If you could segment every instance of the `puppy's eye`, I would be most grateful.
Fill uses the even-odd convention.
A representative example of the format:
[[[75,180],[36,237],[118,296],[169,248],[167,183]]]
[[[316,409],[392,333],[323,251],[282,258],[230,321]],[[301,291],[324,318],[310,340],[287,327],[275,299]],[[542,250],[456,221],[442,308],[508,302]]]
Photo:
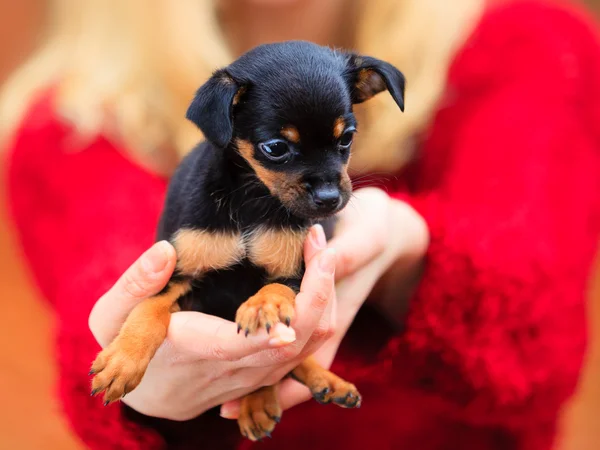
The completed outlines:
[[[340,137],[339,142],[339,146],[342,148],[349,148],[353,141],[354,130],[353,129],[349,129]]]
[[[291,155],[289,145],[285,141],[279,140],[272,140],[258,145],[263,154],[268,158],[273,161],[282,161],[287,159]]]

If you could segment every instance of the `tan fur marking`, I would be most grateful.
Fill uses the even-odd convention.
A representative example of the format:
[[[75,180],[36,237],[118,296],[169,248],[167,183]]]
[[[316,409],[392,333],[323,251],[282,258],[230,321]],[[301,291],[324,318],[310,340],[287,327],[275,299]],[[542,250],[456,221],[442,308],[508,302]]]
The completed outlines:
[[[234,105],[234,106],[238,104],[242,96],[246,91],[246,87],[241,87],[236,93],[233,98],[232,104]]]
[[[268,170],[257,161],[254,157],[254,148],[251,142],[241,140],[237,140],[237,146],[240,153],[252,168],[261,182],[268,188],[271,193],[279,198],[285,204],[291,204],[306,193],[300,182],[300,179],[292,175]]]
[[[211,232],[203,230],[182,229],[177,232],[173,240],[173,244],[177,252],[178,259],[177,266],[177,270],[186,275],[193,276],[197,276],[206,271],[226,268],[233,265],[242,259],[245,255],[244,245],[240,235],[236,233]]]
[[[384,80],[378,73],[370,69],[361,69],[358,74],[358,80],[356,84],[356,87],[360,93],[359,98],[364,101],[370,99],[376,94],[387,89]]]
[[[369,69],[361,69],[358,74],[358,83],[366,83],[370,77],[371,70]]]
[[[297,199],[302,197],[306,195],[306,190],[300,183],[300,179],[295,177],[290,177],[277,192],[277,194],[281,201],[286,205],[293,204]]]
[[[260,180],[269,190],[272,194],[276,195],[281,186],[286,182],[286,175],[283,173],[279,173],[271,171],[263,167],[254,157],[254,150],[253,146],[250,142],[242,140],[238,140],[238,149],[240,153],[253,169]]]
[[[342,117],[338,117],[334,122],[333,130],[333,134],[336,139],[340,138],[346,126],[344,119]]]
[[[300,135],[298,130],[295,126],[291,125],[287,125],[281,129],[281,135],[287,139],[291,142],[295,143],[299,143],[300,141]]]
[[[303,247],[307,232],[306,230],[298,231],[286,229],[273,229],[262,227],[253,232],[249,237],[248,255],[250,260],[255,264],[266,269],[268,274],[273,278],[298,276],[303,256]]]
[[[328,403],[332,402],[342,407],[347,408],[360,407],[361,401],[361,397],[356,387],[352,384],[344,380],[330,371],[323,368],[316,360],[313,356],[309,356],[297,367],[292,372],[293,377],[298,381],[308,387],[316,400],[322,403]]]
[[[140,382],[150,361],[166,337],[172,311],[177,309],[175,305],[178,299],[189,291],[191,286],[188,280],[180,283],[172,285],[166,292],[147,299],[138,304],[130,313],[121,328],[117,337],[97,357],[92,365],[91,372],[95,375],[92,381],[92,394],[96,395],[105,390],[104,401],[110,403],[118,400],[136,387]]]
[[[352,182],[348,173],[348,170],[349,162],[343,166],[343,171],[342,169],[341,176],[340,187],[342,191],[351,192],[352,192],[353,187],[352,186]]]

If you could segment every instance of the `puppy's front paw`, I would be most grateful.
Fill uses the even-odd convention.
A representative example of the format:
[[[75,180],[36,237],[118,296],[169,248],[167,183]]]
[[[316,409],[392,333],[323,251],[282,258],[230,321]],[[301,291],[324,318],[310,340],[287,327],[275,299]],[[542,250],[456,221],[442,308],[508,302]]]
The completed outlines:
[[[90,374],[94,375],[92,382],[92,388],[91,395],[95,396],[104,391],[104,402],[105,406],[120,399],[139,385],[146,370],[152,356],[146,348],[137,348],[118,337],[106,348],[98,355],[91,367]]]
[[[269,386],[260,389],[248,395],[242,399],[240,413],[238,420],[238,425],[243,436],[253,441],[259,441],[266,437],[270,437],[276,425],[281,420],[282,410],[278,402],[275,387]]]
[[[280,322],[284,323],[289,326],[294,316],[295,294],[289,287],[279,284],[271,284],[264,287],[255,295],[242,304],[237,311],[236,316],[236,322],[238,325],[238,333],[243,329],[246,336],[257,331],[260,327],[264,327],[268,333],[272,327]]]

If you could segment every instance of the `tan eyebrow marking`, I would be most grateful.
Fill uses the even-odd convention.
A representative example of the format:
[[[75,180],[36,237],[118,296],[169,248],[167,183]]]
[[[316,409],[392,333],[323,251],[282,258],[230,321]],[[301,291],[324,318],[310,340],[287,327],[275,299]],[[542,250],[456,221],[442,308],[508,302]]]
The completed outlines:
[[[338,117],[334,122],[333,130],[333,134],[336,139],[340,138],[346,126],[344,119],[342,117]]]
[[[300,135],[298,130],[295,126],[291,125],[287,125],[281,129],[281,135],[290,141],[294,143],[299,143],[300,141]]]

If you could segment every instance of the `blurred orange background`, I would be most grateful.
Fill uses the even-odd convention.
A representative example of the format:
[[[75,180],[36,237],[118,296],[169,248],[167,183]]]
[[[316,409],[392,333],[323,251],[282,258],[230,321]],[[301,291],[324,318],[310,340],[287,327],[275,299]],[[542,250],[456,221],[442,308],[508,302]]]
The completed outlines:
[[[53,323],[51,312],[38,296],[24,268],[7,217],[4,190],[4,165],[0,160],[0,251],[0,314],[2,318],[4,339],[0,340],[0,397],[4,406],[0,409],[0,449],[24,449],[67,450],[84,447],[70,431],[62,416],[53,391],[57,371],[53,353],[52,330]],[[595,276],[591,283],[589,297],[592,343],[578,392],[563,414],[563,429],[557,450],[600,450],[600,427],[597,423],[600,412],[600,257]],[[0,0],[0,84],[17,64],[25,58],[35,45],[44,16],[45,0]],[[600,0],[587,0],[588,6],[600,15]]]

